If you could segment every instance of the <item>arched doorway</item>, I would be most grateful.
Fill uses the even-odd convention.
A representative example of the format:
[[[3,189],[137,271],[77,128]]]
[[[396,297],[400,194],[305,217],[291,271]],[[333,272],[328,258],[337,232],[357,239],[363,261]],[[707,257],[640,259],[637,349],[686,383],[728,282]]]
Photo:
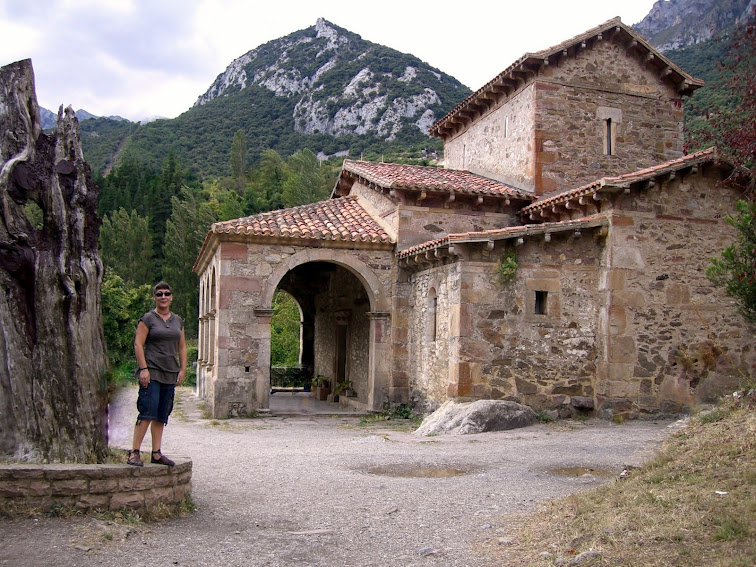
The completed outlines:
[[[299,361],[303,390],[308,383],[315,387],[308,395],[321,401],[340,402],[339,406],[366,410],[374,400],[374,385],[371,374],[371,337],[372,317],[370,294],[363,283],[352,270],[337,263],[325,261],[312,261],[296,265],[284,274],[275,289],[279,293],[284,292],[292,297],[299,307],[301,315],[301,344]],[[281,370],[272,368],[271,397],[277,393],[291,393],[288,389],[276,387],[275,380]],[[277,398],[270,397],[270,408],[275,411]],[[276,345],[271,344],[271,360]],[[292,370],[293,377],[298,371]]]

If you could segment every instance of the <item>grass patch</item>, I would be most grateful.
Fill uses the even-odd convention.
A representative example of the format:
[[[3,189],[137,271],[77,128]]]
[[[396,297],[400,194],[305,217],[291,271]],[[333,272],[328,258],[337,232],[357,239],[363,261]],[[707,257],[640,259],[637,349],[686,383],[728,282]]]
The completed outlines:
[[[358,425],[362,427],[379,426],[404,431],[413,431],[419,427],[423,420],[423,416],[413,413],[410,406],[406,404],[402,404],[390,410],[374,413],[361,417]]]
[[[492,541],[483,545],[486,554],[495,556],[502,566],[550,566],[567,563],[585,553],[582,565],[624,567],[674,565],[692,567],[713,565],[731,567],[756,564],[756,404],[752,398],[740,402],[726,401],[710,412],[691,420],[689,427],[671,437],[654,461],[623,480],[618,479],[593,491],[548,502],[536,514],[507,519],[506,523],[514,527],[513,544],[504,548]]]

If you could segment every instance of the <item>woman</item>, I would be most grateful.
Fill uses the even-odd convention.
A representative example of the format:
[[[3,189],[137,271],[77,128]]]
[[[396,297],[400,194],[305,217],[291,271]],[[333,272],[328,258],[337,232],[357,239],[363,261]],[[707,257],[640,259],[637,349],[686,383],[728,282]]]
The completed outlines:
[[[156,307],[142,316],[138,322],[135,341],[135,352],[138,365],[137,373],[140,386],[137,404],[139,413],[134,430],[132,450],[129,451],[127,464],[143,467],[140,451],[142,442],[149,427],[151,432],[152,446],[151,463],[174,466],[175,462],[164,456],[161,451],[163,431],[173,407],[175,385],[183,382],[186,370],[187,356],[183,319],[170,311],[172,292],[170,286],[162,280],[153,287],[153,296]]]

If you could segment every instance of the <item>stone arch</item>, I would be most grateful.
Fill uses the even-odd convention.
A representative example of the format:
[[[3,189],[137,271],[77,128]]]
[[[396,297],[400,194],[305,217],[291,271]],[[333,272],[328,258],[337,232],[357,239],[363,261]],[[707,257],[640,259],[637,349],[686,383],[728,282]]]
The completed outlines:
[[[261,300],[261,309],[268,309],[272,307],[273,296],[282,278],[291,270],[300,265],[311,262],[328,262],[340,265],[355,275],[363,285],[368,295],[372,312],[386,312],[390,310],[390,302],[384,286],[373,270],[348,251],[335,249],[320,249],[318,250],[304,250],[296,253],[280,264],[267,278]]]

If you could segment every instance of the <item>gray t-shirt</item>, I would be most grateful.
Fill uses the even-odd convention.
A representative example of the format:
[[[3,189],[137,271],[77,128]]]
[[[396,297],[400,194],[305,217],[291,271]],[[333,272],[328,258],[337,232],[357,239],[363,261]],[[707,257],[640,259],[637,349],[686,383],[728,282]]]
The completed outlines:
[[[153,309],[143,315],[140,320],[148,329],[148,334],[144,346],[144,350],[147,366],[151,370],[158,370],[158,373],[151,374],[151,378],[159,382],[176,383],[177,374],[180,369],[180,363],[178,359],[178,349],[184,322],[180,316],[172,313],[169,319],[165,322]],[[168,372],[168,376],[163,375]]]

